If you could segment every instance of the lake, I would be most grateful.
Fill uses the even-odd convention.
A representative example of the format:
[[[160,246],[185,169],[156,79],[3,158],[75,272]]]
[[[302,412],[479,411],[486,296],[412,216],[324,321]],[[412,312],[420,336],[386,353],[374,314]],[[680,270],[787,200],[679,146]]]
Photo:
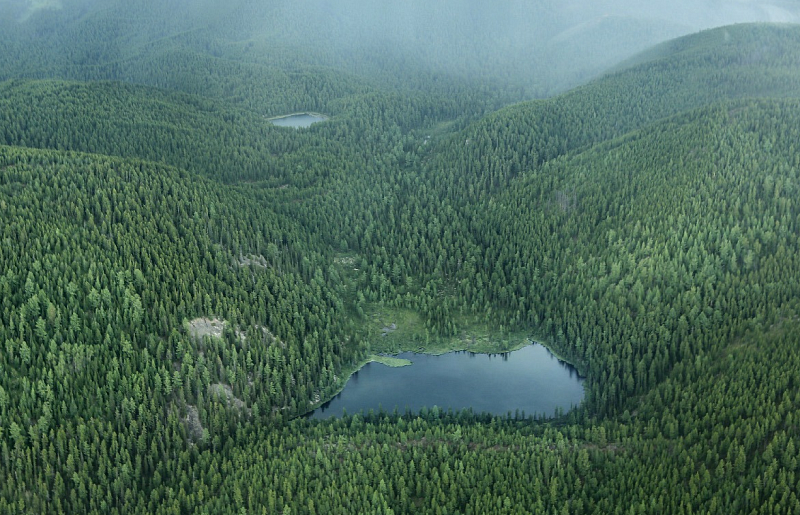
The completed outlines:
[[[310,418],[325,418],[342,415],[344,409],[350,414],[382,408],[390,413],[396,407],[401,414],[408,409],[416,413],[423,407],[459,410],[470,408],[476,413],[487,412],[498,415],[515,414],[517,409],[526,415],[543,414],[553,416],[559,407],[565,412],[582,401],[584,394],[583,379],[574,367],[558,359],[542,344],[532,344],[516,351],[499,354],[476,354],[468,352],[453,352],[437,356],[405,352],[397,356],[414,362],[411,366],[392,368],[376,362],[369,363],[353,374],[341,392],[331,400],[309,414]]]
[[[305,128],[315,123],[322,121],[327,120],[327,117],[308,113],[304,113],[300,114],[296,114],[275,118],[269,120],[273,125],[296,128]]]

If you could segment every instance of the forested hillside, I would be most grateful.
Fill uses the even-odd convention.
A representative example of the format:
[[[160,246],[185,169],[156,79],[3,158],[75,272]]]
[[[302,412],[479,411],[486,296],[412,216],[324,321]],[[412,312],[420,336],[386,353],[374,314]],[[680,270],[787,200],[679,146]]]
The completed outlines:
[[[0,96],[0,500],[1,513],[798,513],[800,286],[800,31],[796,25],[740,25],[699,33],[654,48],[585,85],[549,99],[495,107],[530,96],[515,78],[464,77],[457,59],[447,76],[428,68],[433,52],[422,48],[406,62],[377,47],[371,60],[335,45],[324,49],[277,43],[274,32],[256,33],[259,18],[295,16],[286,6],[257,6],[221,11],[211,1],[198,16],[170,22],[164,13],[183,4],[134,2],[121,14],[91,6],[82,11],[65,0],[64,9],[27,12],[20,3],[3,19]],[[587,375],[586,401],[577,410],[550,420],[496,417],[468,412],[372,413],[319,422],[301,417],[340,389],[350,372],[385,343],[373,333],[369,314],[378,309],[407,314],[419,323],[412,339],[391,345],[407,349],[468,346],[463,335],[478,330],[497,334],[496,351],[507,334],[536,335]],[[324,111],[330,119],[303,129],[275,127],[266,117],[295,111]]]
[[[538,423],[435,414],[322,423],[295,421],[273,429],[265,412],[310,390],[304,378],[325,377],[337,362],[316,363],[349,348],[316,336],[296,345],[308,331],[333,330],[337,320],[321,318],[319,328],[294,325],[269,309],[283,296],[310,301],[326,277],[312,278],[309,293],[286,276],[293,263],[240,267],[240,259],[219,248],[203,250],[214,233],[212,220],[190,224],[188,197],[206,201],[201,188],[183,192],[175,172],[146,165],[79,155],[4,150],[4,220],[21,220],[6,227],[4,238],[4,366],[3,415],[9,421],[3,453],[10,474],[3,498],[26,500],[36,512],[60,506],[72,512],[87,507],[102,511],[122,503],[146,512],[166,507],[293,506],[299,511],[351,511],[358,506],[387,506],[399,511],[451,509],[513,513],[535,506],[593,512],[650,497],[657,507],[770,506],[786,512],[797,508],[789,472],[796,470],[796,371],[798,218],[791,193],[798,181],[795,144],[800,106],[795,101],[725,104],[665,122],[639,135],[551,165],[557,181],[597,152],[612,156],[596,172],[633,207],[609,214],[603,224],[653,235],[598,230],[584,237],[607,249],[606,255],[584,256],[570,239],[561,250],[575,287],[551,291],[607,332],[587,337],[587,352],[599,361],[588,368],[600,395],[624,395],[636,388],[651,390],[618,416],[595,420],[586,408],[554,427]],[[269,321],[270,334],[253,327],[245,336],[226,330],[224,339],[198,342],[168,321],[205,312],[228,314],[235,324]],[[581,195],[581,213],[566,214],[531,176],[518,190],[569,229],[585,217],[595,219],[593,199],[603,199],[602,190]],[[663,199],[676,217],[650,219],[642,212],[663,189],[662,180],[683,194]],[[523,221],[533,214],[503,198],[494,203],[498,218]],[[33,228],[25,211],[44,204],[42,194],[70,200],[45,209]],[[616,187],[615,179],[628,184],[639,163],[646,163],[649,187]],[[172,199],[149,224],[136,212],[158,213],[150,198],[172,189]],[[726,166],[685,166],[705,146]],[[117,212],[99,184],[133,199]],[[183,292],[214,290],[220,294],[175,305]],[[539,221],[507,229],[516,235],[541,226],[549,246],[556,242]],[[671,456],[679,458],[680,468],[651,468]],[[756,182],[752,163],[762,163],[770,173]],[[202,429],[194,434],[188,421],[196,408]],[[632,384],[618,383],[613,370],[626,370]],[[336,315],[336,302],[327,302],[317,312]],[[532,249],[538,248],[536,234],[522,233]],[[657,299],[676,297],[666,313]],[[191,479],[180,494],[168,485]],[[75,168],[88,178],[80,185],[73,182]],[[84,203],[98,208],[73,216]],[[233,397],[216,396],[229,383]],[[786,493],[770,501],[764,490]],[[636,478],[635,494],[623,478]],[[138,248],[160,249],[144,257]],[[535,487],[514,489],[515,480]],[[706,489],[706,496],[696,496],[691,488]],[[603,398],[599,405],[625,400]],[[368,466],[382,472],[365,476]],[[658,484],[671,484],[669,496]]]

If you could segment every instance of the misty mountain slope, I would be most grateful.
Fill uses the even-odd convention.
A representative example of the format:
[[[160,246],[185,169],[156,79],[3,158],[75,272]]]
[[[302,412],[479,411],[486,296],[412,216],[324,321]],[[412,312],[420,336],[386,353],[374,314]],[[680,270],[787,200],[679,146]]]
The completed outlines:
[[[277,116],[300,111],[330,112],[338,101],[376,90],[371,82],[331,67],[300,65],[303,59],[295,52],[288,52],[279,58],[279,63],[252,62],[242,59],[238,52],[232,52],[230,56],[195,50],[192,45],[182,45],[155,46],[155,48],[120,62],[115,62],[91,69],[79,70],[67,77],[76,80],[116,80],[168,89],[226,101],[231,105],[269,116]]]
[[[656,43],[689,32],[687,27],[661,20],[630,16],[619,24],[615,16],[593,15],[587,10],[571,9],[545,1],[531,2],[508,1],[501,6],[472,1],[460,2],[406,2],[402,4],[356,0],[334,3],[317,0],[305,0],[301,2],[284,2],[279,9],[268,6],[269,15],[259,13],[260,3],[251,7],[253,13],[248,21],[257,49],[259,40],[282,41],[328,49],[328,63],[363,70],[364,74],[392,76],[395,72],[381,63],[382,57],[434,73],[451,81],[465,79],[493,85],[498,88],[521,88],[525,97],[540,97],[582,82],[637,51]],[[294,33],[287,27],[301,27]]]
[[[274,116],[302,110],[325,111],[332,100],[375,90],[364,79],[330,65],[322,66],[313,59],[314,51],[308,48],[283,45],[266,48],[263,57],[255,61],[242,58],[237,38],[226,38],[215,15],[217,8],[198,16],[178,16],[177,12],[197,13],[203,6],[169,2],[121,3],[115,6],[93,6],[81,11],[78,4],[58,10],[44,10],[24,23],[7,23],[6,31],[0,31],[0,45],[5,51],[0,57],[0,78],[51,78],[85,81],[124,81],[180,91],[228,101],[259,113]]]
[[[663,60],[688,59],[692,58],[702,61],[709,58],[709,52],[717,59],[726,59],[733,63],[745,63],[756,64],[761,61],[773,61],[791,65],[793,61],[793,53],[797,37],[794,33],[795,24],[766,24],[738,24],[705,31],[689,36],[672,39],[656,45],[615,66],[613,70],[620,71],[640,64],[653,63]]]
[[[360,59],[356,57],[374,55],[371,49],[388,47],[398,58],[412,61],[419,67],[437,71],[451,80],[458,76],[477,78],[492,83],[522,86],[529,97],[552,94],[581,83],[620,61],[662,41],[706,28],[746,21],[799,21],[797,7],[785,2],[769,2],[762,6],[737,2],[673,2],[668,5],[624,1],[574,2],[566,4],[544,0],[529,1],[515,0],[498,5],[470,0],[460,1],[425,2],[417,0],[401,3],[348,0],[334,3],[326,0],[304,0],[272,3],[253,2],[241,7],[247,18],[238,18],[234,26],[244,27],[254,40],[281,41],[326,47],[337,64],[349,66]]]
[[[547,62],[547,68],[555,80],[564,76],[562,84],[554,83],[551,88],[554,93],[563,92],[604,74],[611,67],[615,66],[627,55],[631,55],[642,49],[649,48],[654,45],[693,32],[687,26],[670,23],[655,19],[641,18],[631,15],[617,15],[603,14],[596,18],[579,23],[564,30],[548,40],[544,46],[548,54],[559,57]]]
[[[223,4],[211,1],[115,1],[65,0],[49,2],[2,2],[10,4],[0,32],[0,78],[58,78],[72,80],[122,80],[198,93],[217,73],[226,74],[234,62],[245,71],[263,75],[262,66],[287,73],[311,70],[350,74],[382,88],[430,89],[446,84],[446,89],[488,88],[495,107],[513,101],[549,95],[579,84],[619,61],[664,40],[701,28],[730,23],[724,9],[707,10],[695,18],[681,19],[656,7],[645,9],[618,1],[565,6],[546,0],[532,2],[517,0],[498,6],[472,0],[455,2],[369,2],[362,0],[331,3],[326,0],[260,2],[245,0]],[[234,84],[234,98],[256,94],[243,100],[251,106],[262,100],[253,90]],[[768,19],[763,13],[751,12],[751,19]]]
[[[77,81],[123,81],[204,96],[229,103],[264,115],[275,116],[303,110],[324,111],[330,109],[329,104],[338,99],[375,90],[363,80],[329,67],[300,66],[297,52],[285,52],[278,64],[243,61],[235,52],[231,59],[218,55],[217,51],[207,49],[208,34],[192,34],[160,39],[142,46],[127,47],[115,39],[116,33],[99,33],[95,45],[112,54],[108,56],[95,55],[93,47],[84,51],[92,55],[78,56],[50,55],[54,48],[65,48],[74,53],[75,45],[67,41],[54,41],[33,55],[25,55],[32,50],[26,47],[20,49],[17,41],[9,42],[10,63],[2,68],[1,79],[59,79]],[[108,49],[116,46],[124,46],[119,52]]]
[[[508,179],[565,153],[621,135],[673,114],[728,98],[793,97],[800,95],[800,26],[764,25],[752,24],[726,27],[682,38],[653,54],[653,59],[607,76],[555,98],[510,106],[493,114],[456,136],[432,158],[428,168],[433,179],[445,190],[471,193],[469,198],[505,187]]]

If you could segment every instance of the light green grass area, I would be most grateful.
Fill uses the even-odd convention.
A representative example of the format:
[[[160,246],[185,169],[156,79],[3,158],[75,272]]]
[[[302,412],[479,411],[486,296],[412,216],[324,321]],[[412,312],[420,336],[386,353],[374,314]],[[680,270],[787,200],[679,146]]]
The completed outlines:
[[[413,362],[407,359],[399,358],[392,356],[383,355],[379,355],[373,354],[368,357],[368,362],[375,362],[380,363],[389,367],[396,368],[413,365]]]
[[[501,333],[469,319],[472,317],[461,317],[457,322],[459,333],[451,337],[443,337],[430,334],[419,314],[409,309],[380,306],[376,304],[370,304],[364,309],[365,319],[364,325],[367,332],[370,351],[378,353],[395,354],[406,351],[410,351],[435,355],[464,350],[479,353],[493,353],[513,351],[531,343],[528,333]]]
[[[360,256],[355,253],[340,253],[333,260],[341,282],[341,293],[355,322],[364,330],[370,353],[377,354],[396,354],[407,351],[437,355],[455,351],[468,351],[478,353],[496,353],[516,350],[532,343],[531,331],[504,332],[483,322],[480,317],[470,316],[456,316],[455,322],[458,330],[456,335],[447,337],[431,334],[419,313],[411,309],[390,306],[375,302],[366,302],[359,305],[357,300],[359,276],[363,273],[360,269]]]

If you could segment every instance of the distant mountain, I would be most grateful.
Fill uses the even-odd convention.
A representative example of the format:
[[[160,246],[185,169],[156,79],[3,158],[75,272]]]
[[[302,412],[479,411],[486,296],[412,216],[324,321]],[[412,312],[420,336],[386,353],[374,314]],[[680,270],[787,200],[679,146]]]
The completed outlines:
[[[621,15],[604,14],[595,18],[578,22],[555,35],[545,43],[546,53],[555,57],[548,65],[554,77],[564,77],[562,86],[555,89],[562,91],[597,77],[613,66],[640,50],[664,41],[692,32],[691,27],[659,19]]]
[[[469,183],[476,192],[485,193],[505,184],[507,179],[565,153],[618,136],[674,114],[726,99],[745,98],[779,98],[800,96],[800,26],[755,24],[720,28],[677,39],[648,51],[603,77],[555,98],[513,105],[490,115],[462,133],[454,136],[432,161],[431,168],[445,187],[466,189]]]
[[[769,13],[754,9],[733,10],[728,1],[718,9],[703,4],[694,17],[677,17],[668,10],[635,5],[591,3],[566,6],[547,0],[528,2],[517,0],[500,7],[479,2],[408,2],[392,4],[350,0],[333,4],[325,0],[262,2],[243,0],[231,3],[167,1],[107,2],[67,0],[55,2],[10,2],[0,37],[5,52],[0,57],[0,79],[18,77],[81,80],[122,80],[204,94],[203,82],[219,74],[236,75],[233,63],[245,74],[262,73],[264,67],[288,73],[322,67],[337,70],[386,87],[430,88],[435,79],[489,87],[504,94],[507,101],[546,96],[587,81],[615,63],[657,43],[708,26],[718,25],[742,19],[769,20]],[[213,89],[208,96],[220,96]]]

